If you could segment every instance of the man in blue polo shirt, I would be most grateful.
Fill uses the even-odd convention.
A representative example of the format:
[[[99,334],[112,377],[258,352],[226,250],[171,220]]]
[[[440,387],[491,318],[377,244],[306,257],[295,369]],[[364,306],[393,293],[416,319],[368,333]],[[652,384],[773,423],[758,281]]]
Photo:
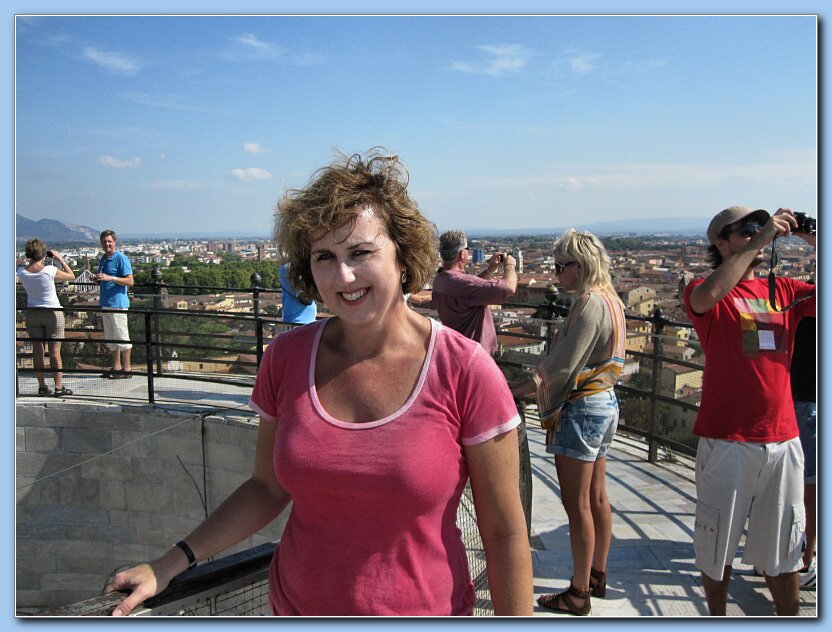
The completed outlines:
[[[292,323],[305,324],[316,321],[317,307],[315,301],[302,296],[300,292],[296,290],[288,277],[288,263],[283,263],[279,269],[279,282],[281,287],[283,308],[282,315],[282,321]]]
[[[102,373],[102,377],[113,379],[129,378],[131,370],[131,348],[126,311],[130,305],[126,289],[134,284],[131,264],[127,256],[116,249],[117,238],[115,232],[109,229],[103,231],[100,236],[100,244],[104,254],[100,259],[98,271],[94,278],[98,281],[100,290],[99,305],[106,310],[102,312],[105,339],[112,341],[107,343],[112,353],[112,368]]]

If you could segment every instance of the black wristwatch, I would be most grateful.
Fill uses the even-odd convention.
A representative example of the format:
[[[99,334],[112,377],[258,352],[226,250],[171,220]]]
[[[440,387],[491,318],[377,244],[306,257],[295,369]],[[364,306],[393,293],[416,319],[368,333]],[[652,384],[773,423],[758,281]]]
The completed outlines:
[[[197,565],[197,561],[195,556],[192,550],[188,544],[183,540],[175,542],[174,547],[181,549],[186,556],[189,563],[188,570],[195,568]]]

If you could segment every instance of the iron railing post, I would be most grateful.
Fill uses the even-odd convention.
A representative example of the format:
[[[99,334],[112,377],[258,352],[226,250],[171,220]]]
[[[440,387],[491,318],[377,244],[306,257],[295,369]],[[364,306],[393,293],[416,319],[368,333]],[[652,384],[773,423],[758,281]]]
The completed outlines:
[[[651,322],[653,330],[651,395],[649,443],[648,456],[648,461],[655,464],[658,460],[658,450],[659,446],[658,433],[659,402],[658,398],[661,384],[661,357],[663,353],[663,339],[665,320],[661,309],[657,306],[651,314]]]
[[[152,329],[153,313],[149,312],[145,312],[145,336],[146,358],[148,397],[149,404],[155,404],[154,384],[153,347]]]
[[[259,299],[261,276],[255,271],[251,276],[252,291],[253,297],[253,310],[255,326],[256,340],[256,356],[257,368],[259,369],[263,353],[263,324],[260,318],[259,307],[260,297]]]
[[[154,353],[156,364],[156,370],[157,374],[161,375],[163,371],[162,367],[161,348],[160,320],[161,300],[161,295],[164,284],[161,272],[159,266],[154,266],[151,276],[154,298],[154,336],[155,344]]]
[[[546,303],[540,307],[545,310],[547,323],[546,338],[544,350],[546,354],[551,353],[553,349],[555,334],[553,323],[556,311],[556,304],[559,294],[557,288],[552,284],[547,287],[545,294]]]
[[[259,319],[259,300],[261,277],[257,272],[253,272],[250,278],[251,282],[251,286],[253,298],[253,311],[255,319]]]

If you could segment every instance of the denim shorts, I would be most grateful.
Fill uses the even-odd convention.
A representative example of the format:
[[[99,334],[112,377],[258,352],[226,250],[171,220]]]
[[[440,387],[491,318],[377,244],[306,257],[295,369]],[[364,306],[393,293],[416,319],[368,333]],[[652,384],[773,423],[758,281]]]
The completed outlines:
[[[807,402],[795,401],[794,404],[799,432],[800,443],[804,454],[804,482],[811,484],[816,483],[816,404],[813,402]]]
[[[605,457],[616,431],[619,417],[618,401],[612,388],[600,393],[568,402],[562,411],[559,430],[554,434],[554,438],[547,451],[556,455],[566,456],[584,461],[593,462]]]

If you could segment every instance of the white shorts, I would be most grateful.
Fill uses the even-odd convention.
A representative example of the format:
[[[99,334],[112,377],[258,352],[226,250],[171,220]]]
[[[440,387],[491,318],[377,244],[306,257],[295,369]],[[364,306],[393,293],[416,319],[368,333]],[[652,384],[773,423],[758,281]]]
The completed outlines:
[[[725,566],[730,566],[735,555],[747,520],[748,526],[744,551],[742,558],[743,563],[762,568],[770,577],[801,569],[805,512],[803,502],[803,454],[799,439],[775,443],[752,443],[700,438],[696,458],[696,478],[697,500],[694,534],[695,566],[717,582],[722,579]]]
[[[117,311],[102,311],[101,314],[105,339],[126,341],[122,343],[106,343],[111,351],[122,350],[128,350],[132,348],[130,342],[126,309]]]

